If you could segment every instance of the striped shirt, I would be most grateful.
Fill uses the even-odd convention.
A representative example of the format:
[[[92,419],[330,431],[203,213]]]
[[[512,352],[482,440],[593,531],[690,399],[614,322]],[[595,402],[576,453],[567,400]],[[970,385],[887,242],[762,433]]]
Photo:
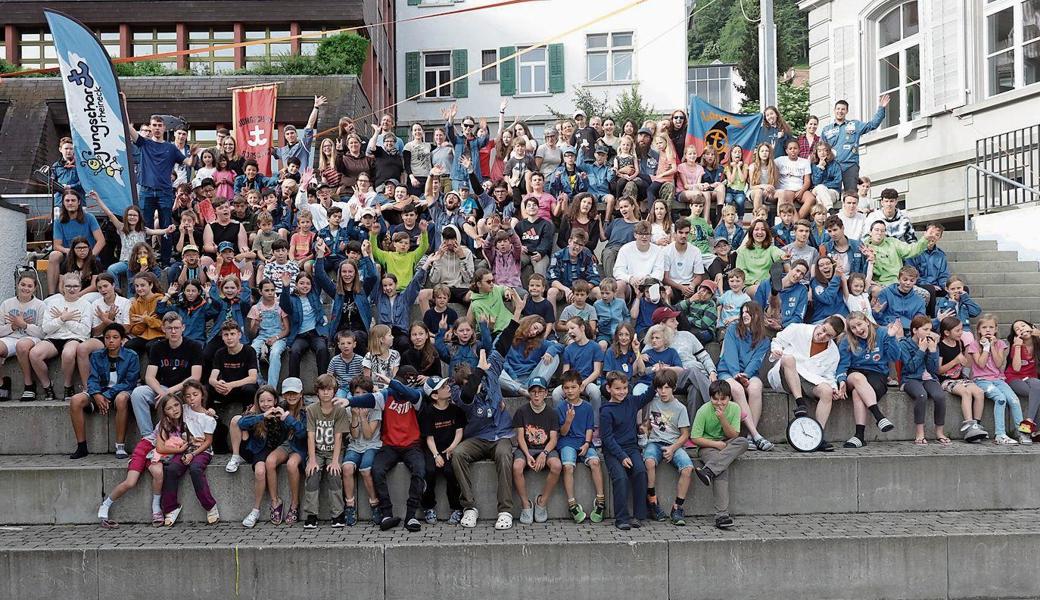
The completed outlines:
[[[349,391],[351,382],[362,373],[362,357],[355,353],[349,361],[344,360],[341,354],[337,354],[331,360],[328,366],[327,373],[333,375],[336,379],[339,388]]]

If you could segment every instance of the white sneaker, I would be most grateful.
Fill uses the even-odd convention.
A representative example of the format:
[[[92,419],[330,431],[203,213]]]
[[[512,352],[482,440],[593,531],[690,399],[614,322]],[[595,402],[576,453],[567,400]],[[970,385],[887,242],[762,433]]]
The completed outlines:
[[[495,530],[507,530],[512,528],[513,524],[513,517],[511,513],[507,512],[501,512],[498,514],[498,518],[495,525]]]
[[[220,521],[220,516],[219,511],[216,505],[207,512],[207,523],[211,525],[215,524]]]
[[[225,468],[226,472],[231,473],[237,472],[240,465],[245,463],[245,460],[241,456],[237,455],[233,455],[228,462]]]
[[[478,516],[478,510],[475,508],[470,508],[465,510],[459,523],[462,527],[469,528],[474,528],[477,522]]]
[[[255,526],[260,516],[260,511],[257,509],[253,509],[245,518],[242,522],[242,525],[247,528],[251,528]]]
[[[993,443],[999,445],[1017,445],[1019,442],[1013,439],[1006,435],[1002,434],[995,437]]]

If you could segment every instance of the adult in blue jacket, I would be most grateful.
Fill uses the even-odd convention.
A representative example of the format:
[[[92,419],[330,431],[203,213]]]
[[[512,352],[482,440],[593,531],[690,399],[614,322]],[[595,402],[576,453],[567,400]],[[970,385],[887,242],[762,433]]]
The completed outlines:
[[[453,104],[445,112],[446,119],[445,132],[448,140],[454,147],[454,156],[450,176],[453,191],[469,185],[469,171],[463,164],[463,157],[468,157],[473,173],[480,181],[484,178],[480,168],[479,150],[489,143],[486,120],[481,120],[479,130],[475,119],[469,115],[462,120],[462,130],[461,135],[456,132],[454,121],[457,111],[457,105]],[[477,135],[480,130],[484,131],[483,135]]]
[[[741,307],[739,319],[727,327],[717,372],[719,379],[729,381],[733,400],[748,414],[743,420],[751,435],[751,442],[760,450],[769,451],[775,446],[757,432],[757,424],[762,412],[763,394],[763,382],[758,375],[763,362],[769,351],[771,342],[765,327],[763,310],[758,304],[749,302]]]
[[[834,108],[834,121],[823,128],[820,133],[821,137],[830,144],[834,151],[835,159],[842,171],[842,186],[844,194],[856,194],[859,176],[859,152],[860,138],[867,133],[879,127],[884,119],[890,98],[886,93],[879,100],[879,106],[873,118],[867,123],[852,119],[846,119],[849,106],[847,101],[842,99],[837,101]]]
[[[889,371],[889,364],[901,359],[899,340],[902,336],[902,329],[898,323],[892,323],[886,328],[875,327],[862,312],[853,312],[847,319],[848,326],[846,337],[839,345],[840,356],[836,380],[839,386],[838,397],[844,397],[848,389],[852,391],[855,425],[855,435],[843,444],[845,448],[861,448],[865,443],[865,426],[867,411],[872,414],[881,433],[891,431],[895,425],[881,413],[878,402],[887,392],[888,387],[886,375]]]
[[[303,271],[296,275],[295,289],[290,291],[290,274],[283,274],[283,288],[280,300],[280,307],[289,317],[289,333],[286,339],[286,346],[290,352],[286,377],[299,377],[301,359],[308,350],[314,352],[318,373],[325,373],[330,359],[328,339],[328,328],[318,286],[313,285],[312,277]]]
[[[375,266],[370,257],[364,256],[356,263],[349,259],[342,261],[338,267],[335,283],[326,274],[324,262],[328,248],[321,242],[316,247],[315,282],[320,289],[333,300],[331,312],[328,322],[327,338],[332,340],[339,331],[347,329],[354,333],[359,353],[364,353],[367,348],[368,333],[371,326],[372,316],[370,295],[378,283],[378,276]]]
[[[138,354],[122,346],[127,335],[124,326],[118,323],[111,323],[104,328],[102,336],[105,347],[92,353],[89,358],[90,370],[86,390],[75,395],[70,399],[69,414],[77,444],[77,448],[70,458],[77,459],[88,455],[85,426],[85,413],[99,413],[106,416],[114,403],[116,412],[116,449],[117,457],[126,459],[125,440],[130,411],[131,393],[140,380],[140,366]]]

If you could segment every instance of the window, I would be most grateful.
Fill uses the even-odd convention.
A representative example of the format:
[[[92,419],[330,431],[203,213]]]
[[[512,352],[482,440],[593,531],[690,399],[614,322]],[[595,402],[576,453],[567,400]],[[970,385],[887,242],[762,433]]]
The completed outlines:
[[[172,29],[167,30],[159,29],[135,29],[132,34],[132,51],[134,56],[145,56],[158,53],[173,52],[177,50],[176,32]],[[176,69],[176,57],[171,57],[158,60],[161,64],[172,69]]]
[[[189,69],[199,74],[212,74],[231,71],[235,69],[234,48],[225,49],[188,55]],[[228,44],[234,42],[234,33],[232,29],[224,29],[215,28],[189,31],[188,38],[188,49],[208,48],[212,46]]]
[[[20,65],[24,68],[46,68],[58,66],[56,54],[51,34],[40,30],[27,30],[20,32],[19,42],[20,46]]]
[[[291,41],[287,41],[264,44],[259,44],[245,47],[245,67],[249,68],[269,63],[274,63],[291,54]],[[285,28],[251,28],[246,30],[245,35],[246,41],[287,37],[291,35],[289,29]]]
[[[201,129],[189,128],[188,137],[189,144],[193,145],[197,144],[205,148],[213,146],[216,140],[216,129]]]
[[[120,35],[118,30],[98,30],[96,33],[102,44],[111,58],[116,58],[120,57]]]
[[[327,34],[326,32],[338,30],[340,26],[326,26],[319,29],[307,29],[301,30],[301,34],[306,37],[300,37],[300,51],[301,55],[312,56],[316,54],[320,42]]]
[[[0,28],[0,60],[7,61],[8,59],[6,52],[6,43],[5,34],[4,30],[7,28]]]
[[[897,6],[882,16],[877,23],[877,76],[879,95],[890,95],[891,101],[882,127],[890,127],[919,118],[921,109],[920,26],[918,15],[918,2],[914,0]]]
[[[633,67],[633,32],[616,32],[614,33],[588,34],[586,38],[586,54],[587,82],[628,82],[634,80]]]
[[[518,91],[519,95],[528,94],[542,94],[547,93],[547,53],[545,47],[539,47],[517,57],[518,69]],[[523,52],[528,47],[518,47],[518,53]]]
[[[693,66],[689,68],[688,92],[701,98],[725,110],[735,112],[739,107],[735,106],[734,97],[733,66],[717,62],[710,65]]]
[[[985,9],[985,22],[986,84],[987,96],[992,96],[1035,83],[1040,79],[1040,0],[990,0]]]
[[[448,98],[452,96],[451,85],[447,83],[452,79],[451,72],[451,52],[447,51],[427,52],[422,54],[423,66],[423,98]]]
[[[498,66],[495,64],[498,59],[498,51],[494,49],[489,50],[483,50],[481,54],[482,67],[481,76],[481,83],[498,82]]]

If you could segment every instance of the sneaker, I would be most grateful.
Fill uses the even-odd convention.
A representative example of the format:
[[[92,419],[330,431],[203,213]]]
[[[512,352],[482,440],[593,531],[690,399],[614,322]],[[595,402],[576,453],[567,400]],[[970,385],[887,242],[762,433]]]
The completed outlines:
[[[986,431],[975,421],[966,431],[964,434],[964,440],[969,443],[979,442],[988,438],[988,432]]]
[[[318,521],[317,516],[312,514],[307,516],[304,525],[304,529],[318,529]]]
[[[164,527],[172,527],[176,522],[182,509],[180,506],[169,513],[165,514],[164,519]]]
[[[678,526],[685,526],[686,524],[684,516],[684,509],[681,507],[674,507],[671,511],[670,519],[672,524]]]
[[[352,527],[356,525],[358,520],[357,517],[357,511],[356,507],[352,506],[345,507],[343,512],[345,525]]]
[[[115,444],[115,457],[120,460],[127,459],[129,456],[125,448],[125,444]]]
[[[242,525],[247,528],[253,528],[256,524],[259,519],[260,515],[260,509],[253,509],[245,518],[242,522]]]
[[[749,445],[749,449],[753,446],[759,450],[768,452],[773,450],[775,446],[772,442],[765,438],[760,436],[760,437],[754,439],[753,444]]]
[[[83,458],[89,455],[89,452],[84,444],[83,446],[77,446],[76,450],[68,458],[74,460]]]
[[[1037,424],[1031,419],[1026,418],[1019,424],[1018,431],[1025,434],[1031,435],[1037,432]]]
[[[334,528],[341,528],[345,526],[345,511],[341,511],[341,512],[333,517],[331,521],[331,526]]]
[[[413,516],[406,522],[405,527],[408,531],[413,533],[421,531],[421,525],[420,521]]]
[[[424,512],[424,519],[426,523],[431,525],[436,524],[437,520],[437,515],[435,509],[426,509]]]
[[[659,505],[658,502],[648,500],[647,504],[648,512],[648,517],[653,520],[660,522],[665,522],[668,518]]]
[[[605,503],[595,502],[594,508],[590,514],[590,521],[594,523],[599,523],[603,521],[605,513]]]
[[[575,523],[578,524],[583,523],[587,515],[580,504],[575,504],[569,507],[569,511]]]
[[[450,525],[458,525],[461,523],[463,516],[463,511],[459,510],[453,510],[447,522]]]
[[[23,393],[20,398],[20,402],[25,402],[32,401],[36,400],[37,396],[37,390],[35,384],[31,384],[24,387]]]
[[[270,515],[270,521],[272,525],[278,525],[283,522],[282,513],[283,513],[284,503],[279,503],[277,506],[272,502],[269,509]]]
[[[1002,434],[995,437],[993,443],[997,445],[1017,445],[1018,443],[1017,441],[1004,434]]]
[[[1017,437],[1020,444],[1025,445],[1032,445],[1033,441],[1029,434],[1023,433],[1019,433]]]
[[[633,519],[629,524],[631,528],[636,529],[642,528],[645,524],[639,519]]]
[[[378,526],[382,523],[383,518],[381,510],[378,506],[371,506],[371,520],[374,525]]]
[[[724,530],[733,527],[734,523],[733,519],[727,514],[716,516],[715,521],[715,526],[720,529]]]
[[[536,499],[534,506],[534,516],[535,522],[540,523],[545,523],[548,519],[548,515],[547,506],[543,506],[538,503],[542,499],[540,495]]]
[[[534,506],[532,503],[531,506],[527,508],[522,508],[520,514],[519,520],[521,524],[528,525],[532,524],[534,520]]]
[[[382,518],[379,525],[379,529],[382,531],[387,531],[391,529],[395,528],[400,525],[401,519],[397,517],[391,516],[387,516]]]
[[[880,431],[884,433],[891,431],[894,427],[893,422],[886,417],[884,417],[877,421],[877,426]]]
[[[44,400],[48,402],[56,402],[56,396],[54,390],[52,386],[44,387]]]
[[[808,415],[807,405],[796,405],[794,412],[794,416],[797,418],[804,417]]]
[[[615,527],[620,530],[623,531],[628,531],[631,529],[631,525],[629,523],[625,522],[619,522],[615,521]]]
[[[220,519],[220,514],[217,506],[215,506],[207,512],[207,524],[212,525],[218,523]]]
[[[75,391],[74,386],[64,386],[63,394],[63,400],[67,402],[75,395]]]
[[[747,449],[749,451],[755,451],[758,449],[757,448],[752,437],[753,436],[748,435],[747,437],[746,435]]]
[[[475,527],[478,519],[478,510],[475,508],[470,508],[464,510],[460,518],[459,523],[462,527],[469,528]]]
[[[695,467],[695,473],[698,478],[703,484],[707,486],[711,486],[714,478],[715,474],[709,470],[706,466],[702,467]]]
[[[12,385],[11,378],[7,376],[3,376],[5,377],[0,378],[0,402],[10,401],[11,397],[11,389]]]
[[[299,518],[299,509],[296,507],[290,507],[283,521],[286,526],[290,526],[298,522]]]
[[[234,473],[238,471],[240,465],[245,464],[246,461],[239,455],[232,455],[225,467],[225,471],[228,473]]]

